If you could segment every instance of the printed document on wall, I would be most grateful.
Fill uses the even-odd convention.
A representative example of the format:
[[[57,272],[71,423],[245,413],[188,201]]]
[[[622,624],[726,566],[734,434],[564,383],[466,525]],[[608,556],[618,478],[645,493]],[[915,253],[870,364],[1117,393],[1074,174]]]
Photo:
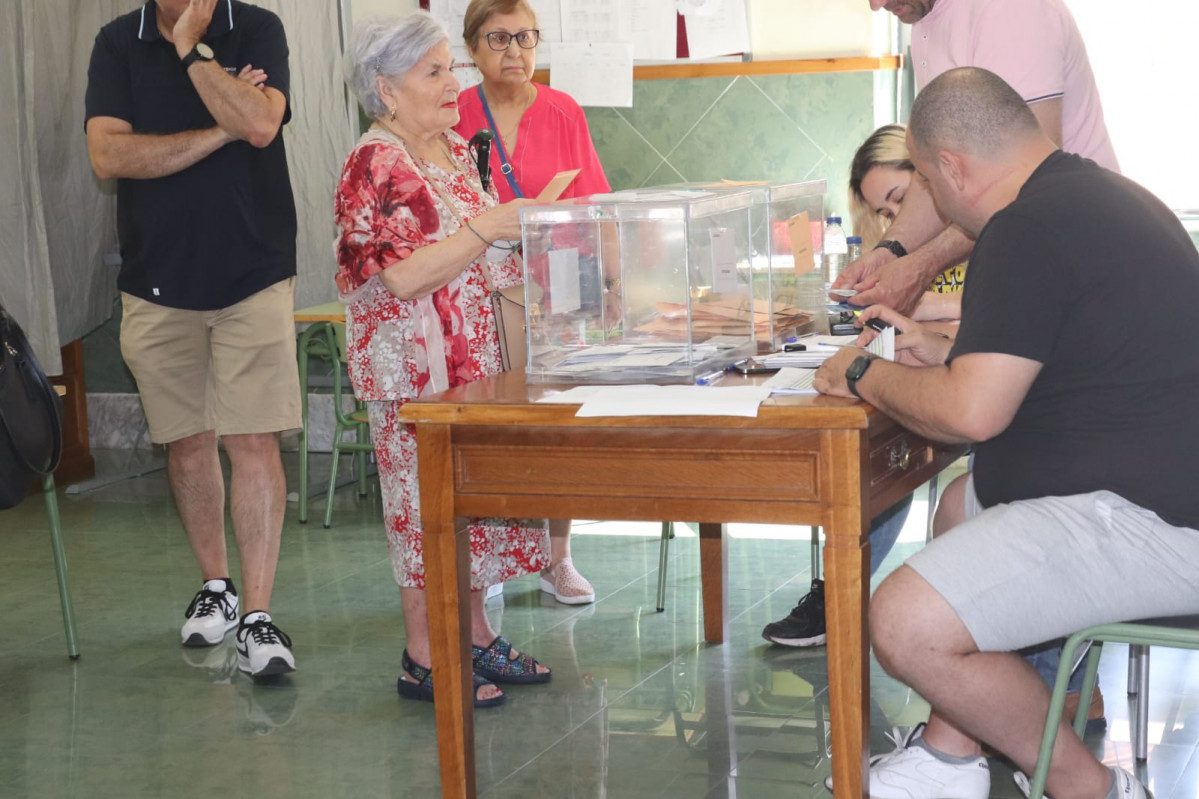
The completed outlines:
[[[634,44],[634,57],[639,60],[674,60],[677,56],[677,14],[675,0],[626,0],[629,6],[629,14],[631,37]]]
[[[750,51],[745,0],[680,0],[679,8],[685,16],[689,55],[690,59],[702,59]]]
[[[555,47],[554,65],[550,73],[551,87],[568,93],[582,106],[617,107],[633,107],[633,47],[632,43],[606,42],[576,43],[564,42]]]
[[[626,9],[627,0],[619,0],[615,2],[597,2],[593,0],[560,0],[561,16],[561,32],[563,41],[582,42],[613,42],[629,40],[627,16],[622,12]]]

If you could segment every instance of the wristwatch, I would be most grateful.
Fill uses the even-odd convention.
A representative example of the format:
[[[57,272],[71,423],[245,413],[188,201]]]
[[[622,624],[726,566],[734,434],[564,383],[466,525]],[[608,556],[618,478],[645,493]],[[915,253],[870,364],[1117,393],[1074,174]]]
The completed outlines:
[[[865,354],[858,357],[850,364],[845,373],[848,388],[855,396],[861,399],[861,395],[857,391],[856,384],[864,375],[872,362],[879,357],[872,354]]]
[[[899,258],[906,257],[908,253],[905,247],[898,241],[889,239],[885,239],[880,241],[875,245],[874,249],[884,248],[890,251]]]
[[[211,47],[203,42],[199,42],[181,59],[181,63],[185,72],[195,61],[211,61],[215,58],[215,54]]]

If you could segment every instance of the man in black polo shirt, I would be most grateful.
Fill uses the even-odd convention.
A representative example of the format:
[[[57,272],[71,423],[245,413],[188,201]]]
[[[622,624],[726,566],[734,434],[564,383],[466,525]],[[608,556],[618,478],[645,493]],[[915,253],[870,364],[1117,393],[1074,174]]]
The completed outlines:
[[[94,42],[86,99],[86,144],[97,176],[118,179],[118,221],[122,263],[118,283],[123,300],[122,352],[137,381],[153,441],[168,444],[170,484],[204,583],[187,610],[181,637],[185,646],[213,646],[235,627],[240,668],[256,678],[294,670],[289,638],[273,624],[269,612],[286,496],[278,443],[278,432],[301,426],[293,322],[296,219],[280,127],[289,119],[287,44],[280,20],[268,11],[233,0],[154,0],[104,26]],[[243,573],[240,599],[229,573],[224,530],[224,482],[217,449],[219,437],[232,463],[230,506]]]
[[[863,398],[914,431],[943,442],[977,442],[974,472],[959,497],[961,523],[913,557],[878,588],[870,605],[871,640],[881,665],[928,700],[933,714],[896,751],[871,762],[870,796],[986,798],[991,780],[979,741],[1007,755],[1027,773],[1034,767],[1049,698],[1047,685],[1014,651],[1100,623],[1199,612],[1193,565],[1199,562],[1199,500],[1192,483],[1199,470],[1199,415],[1193,411],[1199,388],[1199,340],[1179,325],[1199,308],[1199,255],[1176,216],[1144,188],[1083,158],[1057,150],[1016,92],[986,69],[964,68],[943,73],[917,96],[907,134],[910,154],[942,214],[976,238],[958,336],[951,345],[890,310],[875,306],[864,313],[896,324],[910,365],[872,360],[857,348],[840,353],[822,366],[814,383],[824,393]],[[1107,769],[1063,723],[1053,757],[1046,791],[1057,799],[1141,799],[1145,789],[1124,769]],[[1131,310],[1153,309],[1129,324]]]

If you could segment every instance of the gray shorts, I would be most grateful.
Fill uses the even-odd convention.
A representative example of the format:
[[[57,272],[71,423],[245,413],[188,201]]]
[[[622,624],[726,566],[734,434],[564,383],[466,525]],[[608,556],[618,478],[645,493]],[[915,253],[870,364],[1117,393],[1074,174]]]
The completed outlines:
[[[1049,497],[1003,504],[984,510],[978,504],[971,475],[964,498],[966,521],[939,537],[907,561],[956,611],[981,651],[1011,651],[1064,636],[1091,625],[1165,616],[1199,614],[1199,531],[1169,525],[1153,513],[1107,491],[1064,497]]]

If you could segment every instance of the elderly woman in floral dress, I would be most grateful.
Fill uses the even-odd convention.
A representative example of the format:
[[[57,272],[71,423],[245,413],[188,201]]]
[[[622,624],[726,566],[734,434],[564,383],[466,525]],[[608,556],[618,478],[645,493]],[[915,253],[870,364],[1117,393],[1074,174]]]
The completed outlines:
[[[407,637],[397,689],[402,698],[433,700],[415,434],[397,415],[405,402],[500,372],[499,342],[488,289],[520,283],[520,265],[506,241],[520,238],[519,201],[503,204],[483,189],[464,140],[451,130],[458,119],[458,80],[454,77],[447,30],[425,12],[416,12],[406,18],[371,21],[358,25],[346,60],[347,81],[373,122],[346,160],[335,197],[337,285],[347,308],[347,361],[356,396],[367,403],[382,488],[388,545],[401,596]],[[549,560],[545,520],[470,519],[472,636],[476,707],[496,705],[506,698],[494,683],[547,682],[549,669],[515,650],[491,628],[483,611],[483,587],[547,567]]]

